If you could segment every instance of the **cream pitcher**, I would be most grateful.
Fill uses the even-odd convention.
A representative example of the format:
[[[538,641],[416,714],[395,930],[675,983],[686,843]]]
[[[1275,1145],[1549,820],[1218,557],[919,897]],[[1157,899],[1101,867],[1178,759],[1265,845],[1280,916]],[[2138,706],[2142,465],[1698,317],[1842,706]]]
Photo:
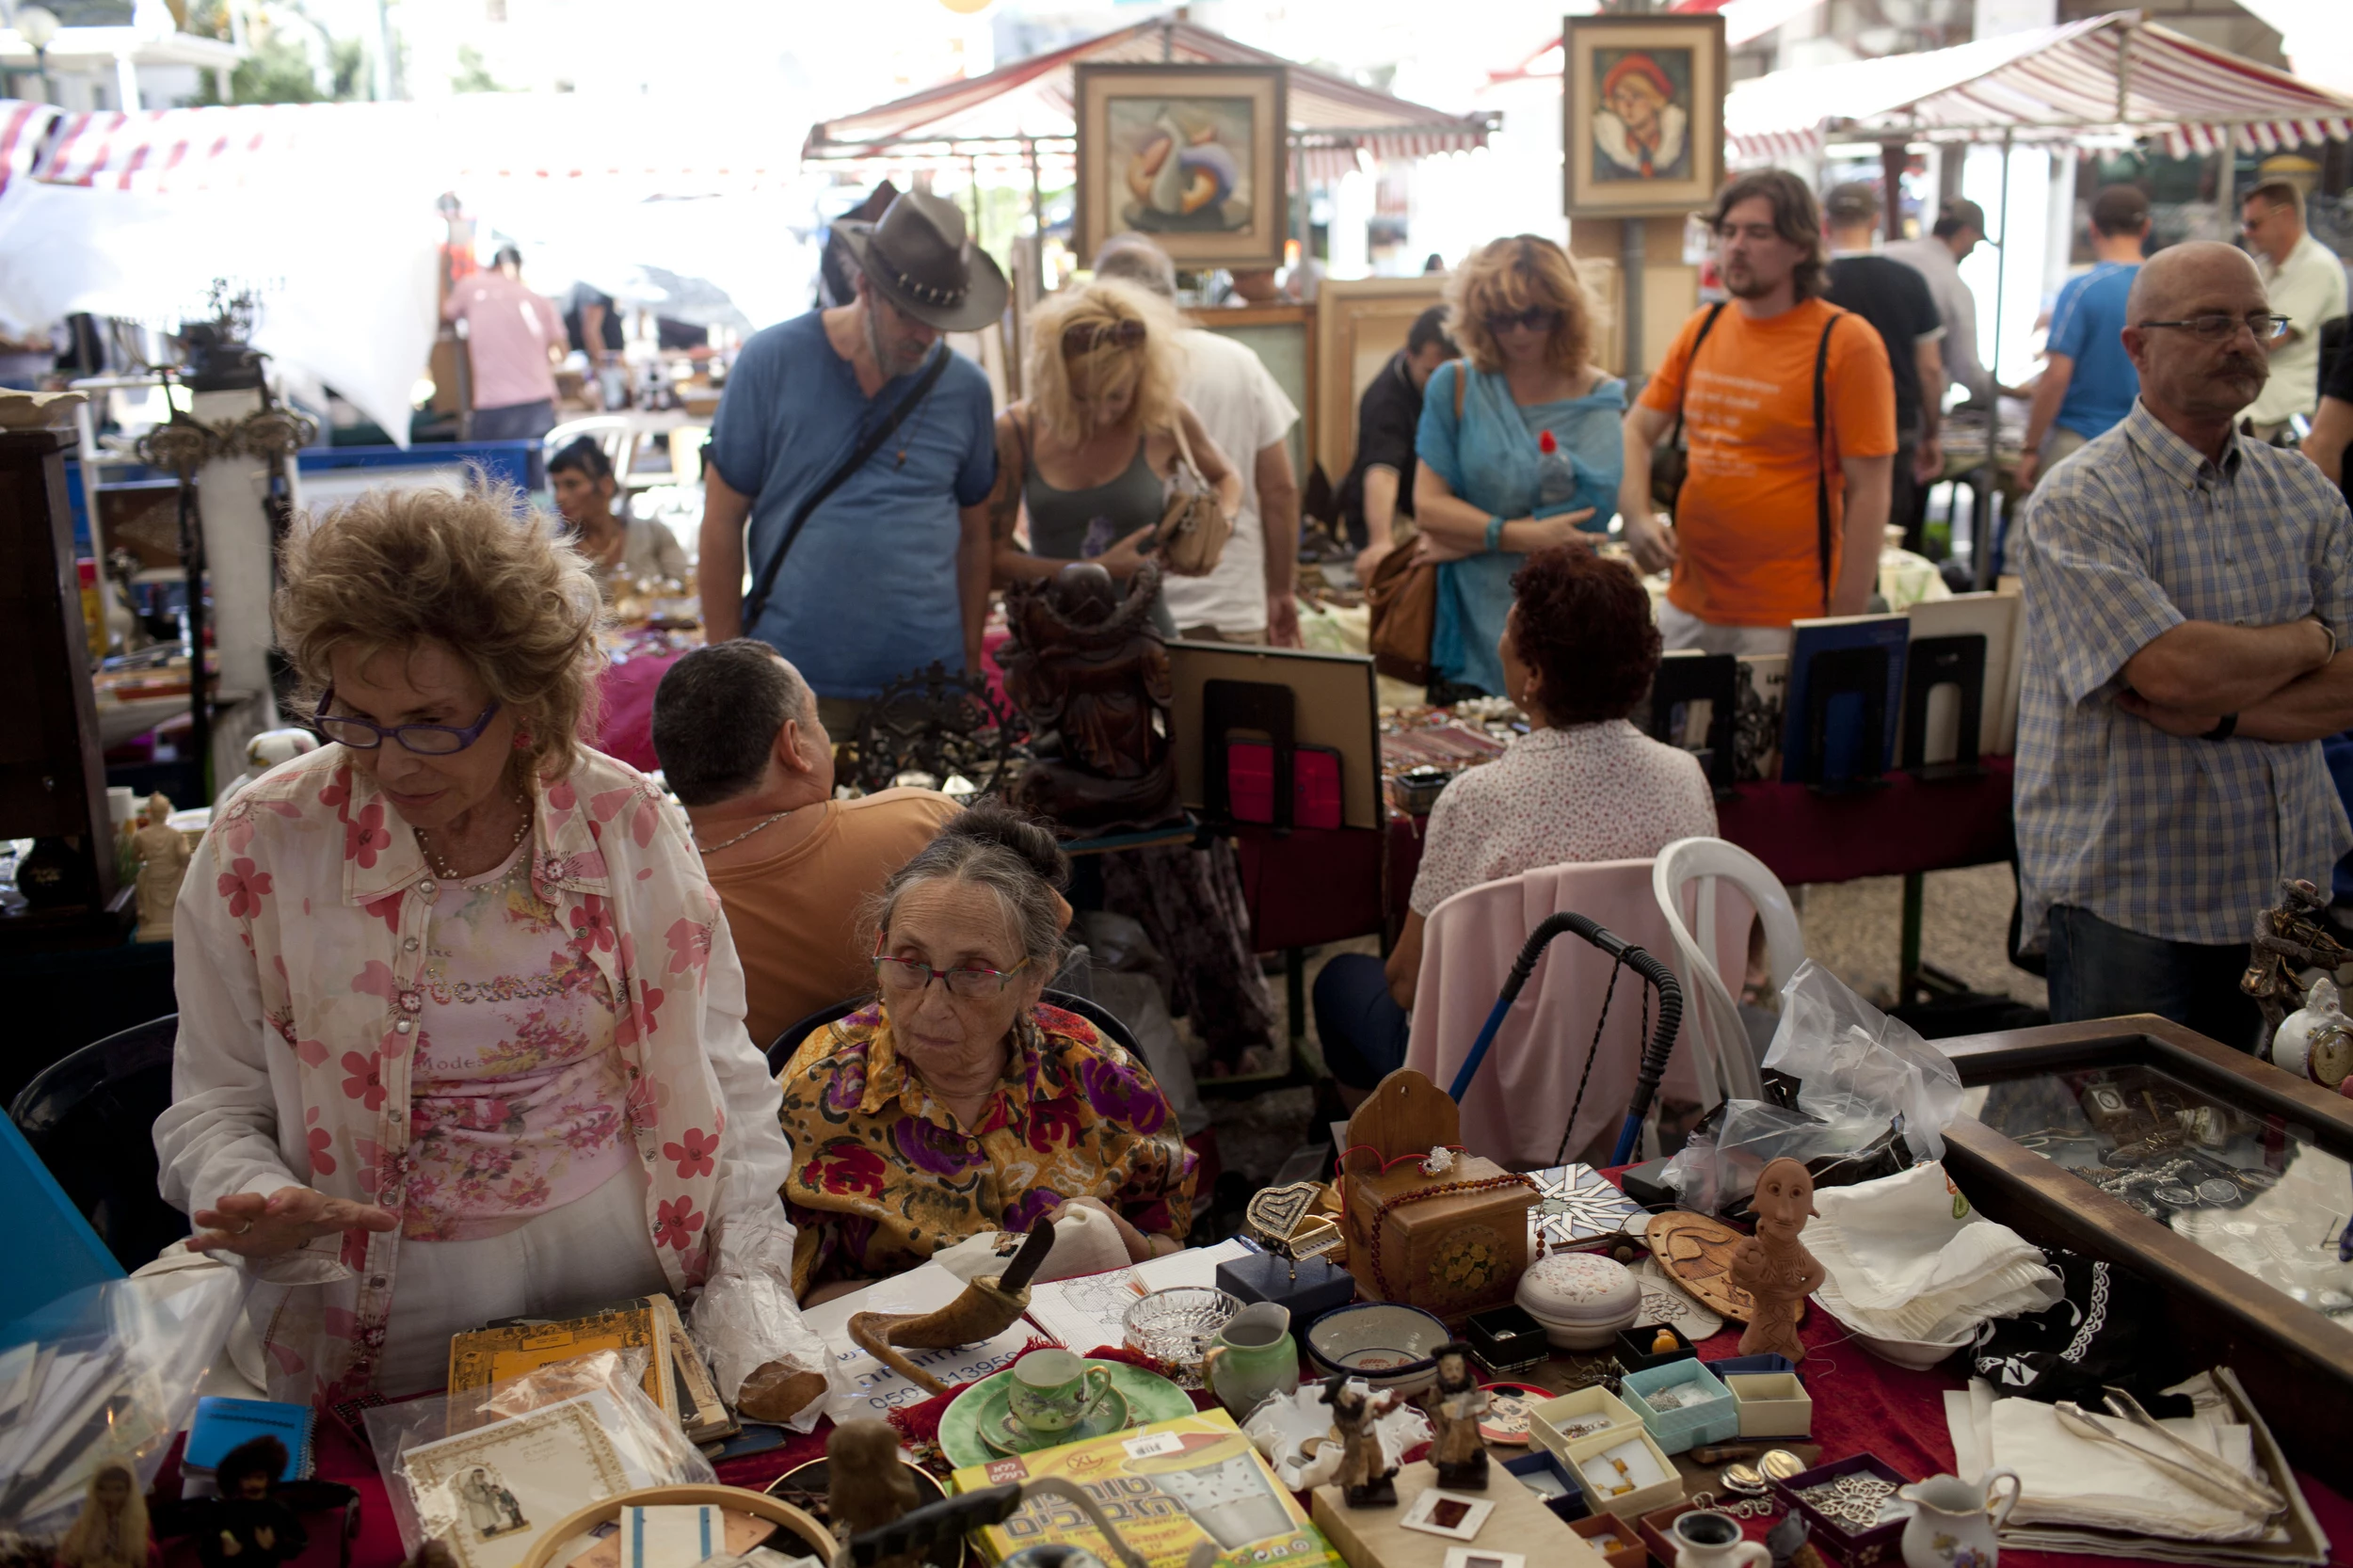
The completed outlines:
[[[1999,1558],[1998,1529],[2016,1504],[2023,1487],[2018,1475],[2008,1469],[1993,1469],[1975,1484],[1945,1474],[1899,1489],[1897,1496],[1915,1507],[1901,1537],[1901,1550],[1906,1568],[1993,1568]],[[2009,1489],[1994,1507],[1993,1498],[2005,1480]]]

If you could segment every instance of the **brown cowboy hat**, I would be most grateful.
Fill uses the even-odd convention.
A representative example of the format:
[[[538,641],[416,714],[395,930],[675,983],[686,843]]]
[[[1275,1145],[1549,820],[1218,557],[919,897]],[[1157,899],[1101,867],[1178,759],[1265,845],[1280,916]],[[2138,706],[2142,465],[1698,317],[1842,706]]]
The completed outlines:
[[[941,331],[974,331],[1000,319],[1008,298],[1008,283],[991,257],[968,237],[964,213],[953,202],[920,190],[900,194],[878,221],[839,220],[833,229],[880,295],[904,314]]]

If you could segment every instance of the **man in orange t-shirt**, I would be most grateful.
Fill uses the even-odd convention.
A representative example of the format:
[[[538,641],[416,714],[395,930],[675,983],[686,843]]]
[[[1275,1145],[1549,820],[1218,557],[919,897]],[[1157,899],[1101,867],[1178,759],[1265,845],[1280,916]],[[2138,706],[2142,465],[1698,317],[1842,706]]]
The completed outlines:
[[[1790,173],[1770,169],[1741,176],[1720,193],[1713,216],[1729,304],[1705,308],[1688,322],[1624,424],[1625,465],[1619,496],[1627,541],[1643,570],[1673,569],[1659,624],[1666,648],[1748,654],[1786,652],[1791,620],[1863,612],[1875,586],[1897,441],[1893,376],[1884,344],[1868,323],[1819,298],[1828,271],[1817,209],[1810,188]],[[1652,449],[1671,429],[1681,405],[1689,459],[1673,520],[1656,515],[1650,496]],[[1817,355],[1823,363],[1823,415],[1818,434],[1813,408]],[[1827,528],[1819,505],[1827,489]]]

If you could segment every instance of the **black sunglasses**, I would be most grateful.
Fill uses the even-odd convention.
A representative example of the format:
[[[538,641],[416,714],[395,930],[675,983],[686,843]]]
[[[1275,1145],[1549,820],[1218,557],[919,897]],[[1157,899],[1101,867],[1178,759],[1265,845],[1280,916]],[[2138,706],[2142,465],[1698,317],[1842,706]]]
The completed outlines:
[[[1488,313],[1482,319],[1491,334],[1499,336],[1515,327],[1534,330],[1549,331],[1557,326],[1561,318],[1561,312],[1551,307],[1532,306],[1520,312]]]
[[[1147,330],[1144,324],[1137,319],[1107,324],[1076,324],[1064,329],[1062,342],[1063,352],[1066,355],[1082,354],[1105,345],[1112,345],[1125,349],[1133,349],[1144,342]]]

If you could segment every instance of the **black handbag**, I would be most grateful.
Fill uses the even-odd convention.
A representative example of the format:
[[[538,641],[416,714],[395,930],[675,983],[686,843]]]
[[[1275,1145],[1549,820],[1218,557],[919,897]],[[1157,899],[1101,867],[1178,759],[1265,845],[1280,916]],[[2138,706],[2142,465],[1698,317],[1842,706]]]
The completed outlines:
[[[1653,449],[1651,472],[1651,497],[1655,504],[1672,517],[1688,472],[1688,450],[1683,442],[1684,431],[1683,396],[1679,394],[1673,424],[1665,439]],[[1687,394],[1691,368],[1696,364],[1699,350],[1726,305],[1721,300],[1711,306],[1686,360],[1684,384]]]

